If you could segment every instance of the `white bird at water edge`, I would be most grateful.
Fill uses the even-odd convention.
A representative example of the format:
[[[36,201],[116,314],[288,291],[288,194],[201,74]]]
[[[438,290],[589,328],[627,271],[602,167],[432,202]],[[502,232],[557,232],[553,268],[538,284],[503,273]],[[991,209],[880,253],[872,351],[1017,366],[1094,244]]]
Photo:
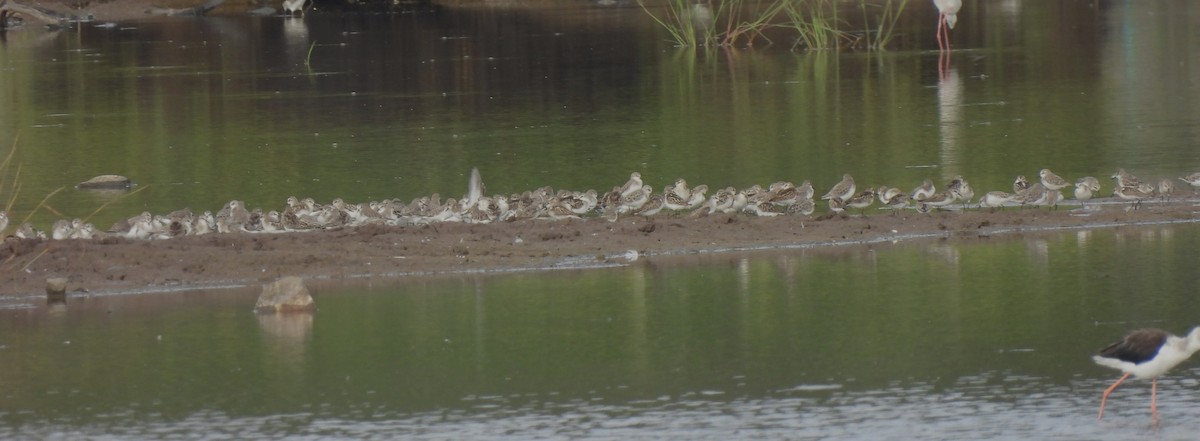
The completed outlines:
[[[935,5],[939,12],[939,18],[937,30],[937,39],[940,50],[950,50],[949,31],[953,29],[957,21],[957,14],[962,5],[962,0],[933,0]]]
[[[301,16],[305,14],[303,8],[307,0],[283,0],[282,5],[284,10],[289,16],[294,14],[296,12],[300,12]]]

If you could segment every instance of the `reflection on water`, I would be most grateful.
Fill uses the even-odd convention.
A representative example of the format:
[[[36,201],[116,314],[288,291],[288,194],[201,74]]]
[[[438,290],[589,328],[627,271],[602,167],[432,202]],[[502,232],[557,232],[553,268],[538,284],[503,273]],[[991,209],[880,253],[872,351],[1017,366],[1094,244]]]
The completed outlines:
[[[314,318],[312,313],[291,313],[287,314],[257,314],[256,317],[267,347],[271,349],[276,358],[285,361],[287,366],[299,366],[303,364],[305,352],[311,336]]]
[[[1195,298],[1194,249],[1200,245],[1200,226],[1152,229],[1113,229],[1040,235],[1012,241],[979,240],[642,259],[629,267],[547,273],[401,279],[348,287],[326,281],[316,292],[317,313],[279,316],[252,314],[256,289],[83,298],[64,307],[6,310],[0,323],[1,437],[151,439],[200,433],[250,437],[460,438],[890,438],[892,434],[939,439],[1130,439],[1151,435],[1147,383],[1136,380],[1113,394],[1104,423],[1094,422],[1099,396],[1116,373],[1091,363],[1090,353],[1133,328],[1153,326],[1184,332],[1200,314]],[[1161,380],[1162,437],[1187,438],[1200,419],[1200,400],[1190,393],[1200,369],[1186,364]]]
[[[937,87],[940,145],[939,164],[942,168],[940,173],[943,181],[948,182],[956,176],[964,174],[959,167],[961,151],[960,140],[962,128],[963,85],[959,78],[958,70],[953,67],[948,67],[943,71],[939,72],[939,78]],[[949,57],[944,54],[939,54],[939,57]]]

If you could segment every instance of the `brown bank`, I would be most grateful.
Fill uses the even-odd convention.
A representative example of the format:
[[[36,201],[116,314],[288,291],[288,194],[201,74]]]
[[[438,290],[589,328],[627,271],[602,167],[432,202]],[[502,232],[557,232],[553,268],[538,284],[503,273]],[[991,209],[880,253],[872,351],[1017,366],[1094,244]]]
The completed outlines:
[[[1105,228],[1200,222],[1193,200],[1166,204],[1152,204],[1135,211],[1126,211],[1127,204],[1112,204],[1085,216],[1062,206],[1057,210],[1011,208],[995,212],[976,210],[957,212],[883,214],[806,217],[761,218],[743,215],[718,215],[695,218],[680,217],[630,218],[614,222],[597,219],[562,221],[526,221],[481,225],[453,223],[414,227],[371,226],[333,231],[271,234],[214,234],[155,241],[114,238],[52,241],[6,239],[0,249],[0,295],[42,295],[47,278],[68,277],[68,293],[83,290],[95,293],[158,291],[219,286],[243,286],[270,282],[287,275],[305,278],[394,277],[472,271],[534,270],[558,267],[629,263],[624,254],[635,249],[644,258],[693,252],[779,248],[849,246],[896,240],[976,240],[1062,228]]]

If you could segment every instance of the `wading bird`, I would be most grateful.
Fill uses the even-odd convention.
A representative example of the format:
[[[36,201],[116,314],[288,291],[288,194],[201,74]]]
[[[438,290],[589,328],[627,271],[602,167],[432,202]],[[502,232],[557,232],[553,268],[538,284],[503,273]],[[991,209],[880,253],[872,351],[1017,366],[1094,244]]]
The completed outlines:
[[[939,19],[937,31],[937,39],[940,50],[950,50],[949,31],[953,29],[957,21],[957,13],[961,8],[962,4],[961,0],[934,0],[934,3],[939,12]]]
[[[287,15],[291,16],[298,12],[303,16],[304,15],[304,11],[303,7],[307,0],[283,0],[282,4],[284,10]]]
[[[1191,330],[1187,337],[1178,337],[1160,329],[1146,328],[1132,331],[1121,340],[1100,350],[1098,355],[1093,356],[1093,360],[1100,365],[1124,371],[1124,375],[1104,391],[1098,417],[1098,420],[1102,419],[1107,398],[1116,388],[1131,375],[1139,379],[1151,378],[1152,382],[1151,408],[1154,424],[1158,423],[1156,404],[1156,386],[1157,378],[1187,359],[1200,349],[1200,326]]]

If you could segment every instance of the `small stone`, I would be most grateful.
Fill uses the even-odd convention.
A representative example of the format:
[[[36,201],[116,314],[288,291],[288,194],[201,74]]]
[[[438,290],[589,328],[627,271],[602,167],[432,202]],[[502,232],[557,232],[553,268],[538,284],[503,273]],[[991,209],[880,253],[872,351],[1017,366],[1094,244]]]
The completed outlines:
[[[314,311],[315,307],[314,301],[301,278],[293,276],[288,276],[271,283],[264,285],[255,307],[255,311],[261,313],[293,312]]]
[[[46,291],[48,303],[65,303],[66,299],[66,290],[68,279],[59,277],[60,278],[49,278],[46,282]]]
[[[129,189],[133,185],[131,180],[127,177],[118,175],[99,175],[76,185],[76,188],[83,189]]]

